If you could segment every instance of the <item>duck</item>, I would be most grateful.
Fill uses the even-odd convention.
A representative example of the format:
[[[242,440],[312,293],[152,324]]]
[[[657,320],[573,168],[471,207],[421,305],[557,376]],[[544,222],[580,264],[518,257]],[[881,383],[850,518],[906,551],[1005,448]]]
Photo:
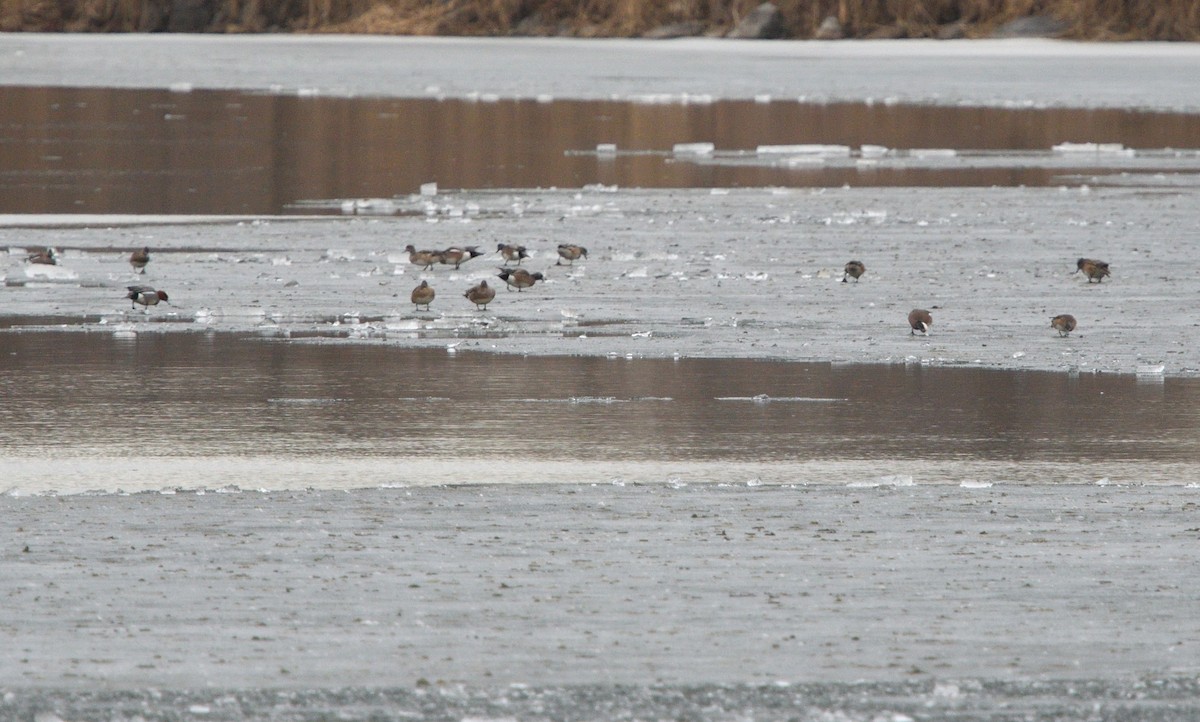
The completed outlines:
[[[1058,333],[1059,337],[1064,337],[1069,336],[1070,332],[1075,330],[1077,323],[1075,317],[1069,314],[1059,314],[1051,319],[1051,327],[1055,329]]]
[[[845,264],[844,270],[843,283],[847,282],[847,278],[854,278],[857,284],[859,278],[865,273],[866,267],[861,261],[855,260],[851,260]]]
[[[920,309],[914,309],[908,315],[908,321],[911,328],[910,335],[914,335],[917,330],[921,330],[924,335],[928,335],[932,324],[932,316],[928,310]]]
[[[1103,278],[1111,275],[1108,263],[1099,260],[1086,258],[1079,258],[1077,261],[1077,269],[1076,273],[1082,272],[1088,277],[1088,284],[1094,280],[1098,283],[1101,283]]]
[[[523,259],[530,257],[525,246],[518,245],[499,243],[497,251],[503,256],[506,266],[510,261],[515,261],[517,265],[520,265]]]
[[[573,244],[558,244],[557,251],[560,259],[555,265],[562,265],[561,260],[567,260],[570,265],[580,257],[587,258],[587,249],[581,246]]]
[[[430,311],[430,303],[435,299],[435,290],[428,284],[427,280],[422,280],[419,286],[413,289],[411,296],[411,301],[419,312],[420,306],[424,305],[426,311]]]
[[[140,250],[134,250],[129,257],[129,261],[135,272],[140,273],[144,273],[146,267],[150,260],[149,248],[145,247]]]
[[[141,304],[148,310],[149,306],[157,305],[160,301],[165,303],[168,302],[168,295],[165,291],[157,290],[149,286],[139,285],[127,286],[128,292],[125,298],[132,301],[131,308],[136,308],[136,304]]]
[[[500,268],[499,277],[503,280],[511,287],[516,288],[520,292],[525,288],[532,287],[538,280],[544,280],[544,275],[540,272],[531,273],[522,268],[514,269]]]
[[[418,251],[411,243],[403,249],[409,254],[410,263],[414,265],[421,266],[423,270],[427,270],[437,263],[441,260],[441,252],[430,250],[422,250]]]
[[[478,284],[468,289],[464,295],[469,301],[475,304],[478,310],[485,310],[488,303],[489,303],[495,298],[495,289],[488,285],[487,281],[483,280]]]
[[[449,265],[453,263],[455,270],[459,269],[461,263],[467,261],[484,254],[478,250],[478,246],[467,246],[465,247],[452,247],[440,252],[440,263]]]
[[[50,265],[58,265],[58,255],[54,248],[48,246],[46,249],[30,254],[26,257],[26,261],[33,264]]]

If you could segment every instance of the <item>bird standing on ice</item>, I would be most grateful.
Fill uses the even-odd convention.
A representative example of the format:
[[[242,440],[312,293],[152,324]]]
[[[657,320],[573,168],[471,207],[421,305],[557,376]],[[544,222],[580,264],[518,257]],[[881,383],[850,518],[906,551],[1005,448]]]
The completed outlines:
[[[418,251],[411,243],[403,249],[409,254],[409,259],[411,264],[422,267],[422,271],[430,268],[441,260],[441,251],[423,250]]]
[[[168,295],[165,291],[157,290],[148,286],[135,285],[127,287],[129,292],[125,298],[132,301],[131,309],[136,307],[137,304],[141,304],[147,311],[149,306],[157,305],[160,301],[165,303],[168,302]]]
[[[498,252],[503,256],[505,265],[510,262],[515,261],[517,265],[520,265],[523,259],[529,257],[526,247],[519,245],[500,243],[498,245]]]
[[[148,246],[141,249],[133,251],[129,257],[129,261],[135,272],[140,273],[144,273],[146,267],[150,260],[150,255]]]
[[[1088,284],[1094,280],[1099,284],[1105,276],[1111,276],[1108,263],[1099,260],[1084,258],[1077,259],[1077,269],[1076,273],[1083,272],[1088,279]]]
[[[1067,337],[1076,327],[1076,320],[1071,314],[1061,314],[1052,318],[1051,323],[1051,327],[1057,331],[1060,337]]]
[[[911,328],[910,335],[914,335],[916,331],[920,330],[924,335],[928,335],[932,324],[932,317],[928,310],[920,309],[913,309],[908,316],[908,321]]]
[[[33,264],[50,265],[58,265],[58,256],[54,248],[48,246],[46,249],[30,254],[26,257],[26,261]]]
[[[478,310],[486,310],[486,306],[495,298],[495,290],[485,280],[467,290],[464,295],[469,301],[475,304]]]
[[[424,305],[426,311],[430,311],[430,304],[435,297],[435,292],[426,280],[422,280],[419,286],[413,289],[411,296],[411,301],[419,312],[421,306]]]
[[[847,262],[844,268],[844,275],[842,281],[843,283],[847,282],[847,277],[854,278],[857,283],[858,279],[864,274],[866,269],[864,264],[860,261],[856,260],[852,260]]]
[[[586,258],[588,253],[586,248],[573,244],[559,244],[557,250],[560,260],[556,262],[556,265],[562,265],[562,260],[568,261],[568,265],[574,264],[572,263],[581,257]]]
[[[526,270],[521,268],[513,269],[501,268],[498,275],[503,280],[512,288],[516,288],[520,292],[525,288],[532,287],[538,280],[544,280],[544,275],[540,272],[530,273]]]
[[[467,261],[484,254],[477,246],[468,246],[464,247],[452,247],[440,252],[440,261],[442,264],[453,265],[456,270],[459,269],[461,263]]]

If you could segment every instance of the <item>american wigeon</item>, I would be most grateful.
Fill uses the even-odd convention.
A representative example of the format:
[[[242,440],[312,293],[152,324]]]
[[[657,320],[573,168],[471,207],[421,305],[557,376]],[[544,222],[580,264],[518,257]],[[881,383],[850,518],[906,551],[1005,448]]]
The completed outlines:
[[[452,247],[440,252],[440,263],[454,266],[457,270],[461,263],[467,261],[484,254],[478,250],[478,246],[467,246],[465,247]]]
[[[1075,330],[1077,323],[1075,317],[1069,314],[1061,314],[1051,318],[1051,327],[1055,329],[1058,333],[1059,337],[1065,337]]]
[[[127,287],[128,291],[126,298],[132,301],[131,308],[135,308],[138,303],[147,308],[150,306],[156,305],[160,302],[168,302],[168,295],[165,291],[157,290],[148,286],[136,285]]]
[[[422,250],[418,251],[411,243],[403,249],[409,254],[410,263],[414,265],[421,266],[423,271],[430,268],[441,260],[441,252],[430,250]]]
[[[910,335],[914,335],[917,330],[921,330],[923,334],[928,335],[932,324],[932,317],[928,310],[920,309],[914,309],[908,315],[908,321],[911,328]]]
[[[145,268],[150,260],[149,248],[145,247],[140,250],[133,251],[129,257],[129,261],[134,270],[139,273],[144,273]]]
[[[498,252],[503,256],[505,264],[515,261],[519,266],[523,259],[529,257],[526,247],[519,245],[500,243],[498,245]]]
[[[58,255],[54,248],[50,247],[46,249],[30,254],[26,257],[26,261],[33,264],[52,265],[57,265],[58,261]]]
[[[1108,263],[1099,260],[1084,258],[1077,259],[1077,269],[1076,273],[1083,272],[1088,279],[1088,284],[1094,280],[1098,283],[1101,283],[1103,278],[1111,275]]]
[[[856,282],[865,273],[866,267],[861,261],[855,260],[851,260],[845,264],[842,282],[847,282],[848,277],[854,278]]]
[[[561,261],[566,260],[570,264],[581,257],[586,258],[588,254],[587,249],[581,246],[573,244],[559,244],[557,250],[560,260],[556,262],[556,265],[562,265]]]
[[[484,280],[467,290],[464,295],[469,301],[475,304],[478,310],[485,310],[488,303],[489,303],[495,298],[495,289]]]
[[[419,312],[420,306],[424,305],[426,311],[430,310],[430,303],[435,299],[435,292],[426,280],[422,280],[420,284],[411,292],[411,301]]]
[[[544,280],[544,275],[540,272],[531,273],[522,268],[514,269],[501,268],[498,275],[503,280],[512,288],[516,288],[519,292],[526,288],[533,286],[538,280]]]

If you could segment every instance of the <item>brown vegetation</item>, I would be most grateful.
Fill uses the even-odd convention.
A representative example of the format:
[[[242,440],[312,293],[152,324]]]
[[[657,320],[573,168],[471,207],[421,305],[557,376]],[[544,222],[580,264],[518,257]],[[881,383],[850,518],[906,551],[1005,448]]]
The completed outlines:
[[[683,34],[724,35],[762,1],[659,0],[0,0],[0,31],[42,31],[329,32],[418,35],[499,36],[638,37],[668,25],[688,28]],[[1195,0],[777,0],[788,38],[811,38],[826,17],[837,17],[845,37],[985,37],[1006,21],[1035,16],[1060,22],[1060,37],[1102,40],[1200,40],[1200,3]]]

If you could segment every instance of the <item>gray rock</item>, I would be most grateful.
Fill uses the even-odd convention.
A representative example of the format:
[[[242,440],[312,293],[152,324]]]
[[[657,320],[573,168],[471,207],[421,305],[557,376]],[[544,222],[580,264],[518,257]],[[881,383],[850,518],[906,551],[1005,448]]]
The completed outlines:
[[[645,33],[642,37],[654,39],[665,39],[683,37],[694,37],[703,34],[705,28],[702,22],[696,21],[680,21],[682,22],[671,23],[659,26]]]
[[[207,31],[215,15],[215,9],[211,0],[172,0],[166,28],[168,32],[197,33]]]
[[[836,16],[831,15],[826,17],[818,28],[814,36],[815,39],[824,40],[832,40],[844,38],[844,31],[840,22]]]
[[[943,40],[962,39],[966,37],[966,29],[967,25],[964,21],[960,20],[954,22],[945,24],[938,27],[936,38]]]
[[[725,37],[739,39],[774,39],[786,37],[787,31],[783,21],[782,15],[777,6],[769,2],[764,2],[752,11],[733,29]]]
[[[1041,16],[1030,16],[1017,19],[1001,25],[993,31],[992,37],[1001,38],[1055,37],[1066,31],[1069,27],[1066,22],[1051,17]]]

